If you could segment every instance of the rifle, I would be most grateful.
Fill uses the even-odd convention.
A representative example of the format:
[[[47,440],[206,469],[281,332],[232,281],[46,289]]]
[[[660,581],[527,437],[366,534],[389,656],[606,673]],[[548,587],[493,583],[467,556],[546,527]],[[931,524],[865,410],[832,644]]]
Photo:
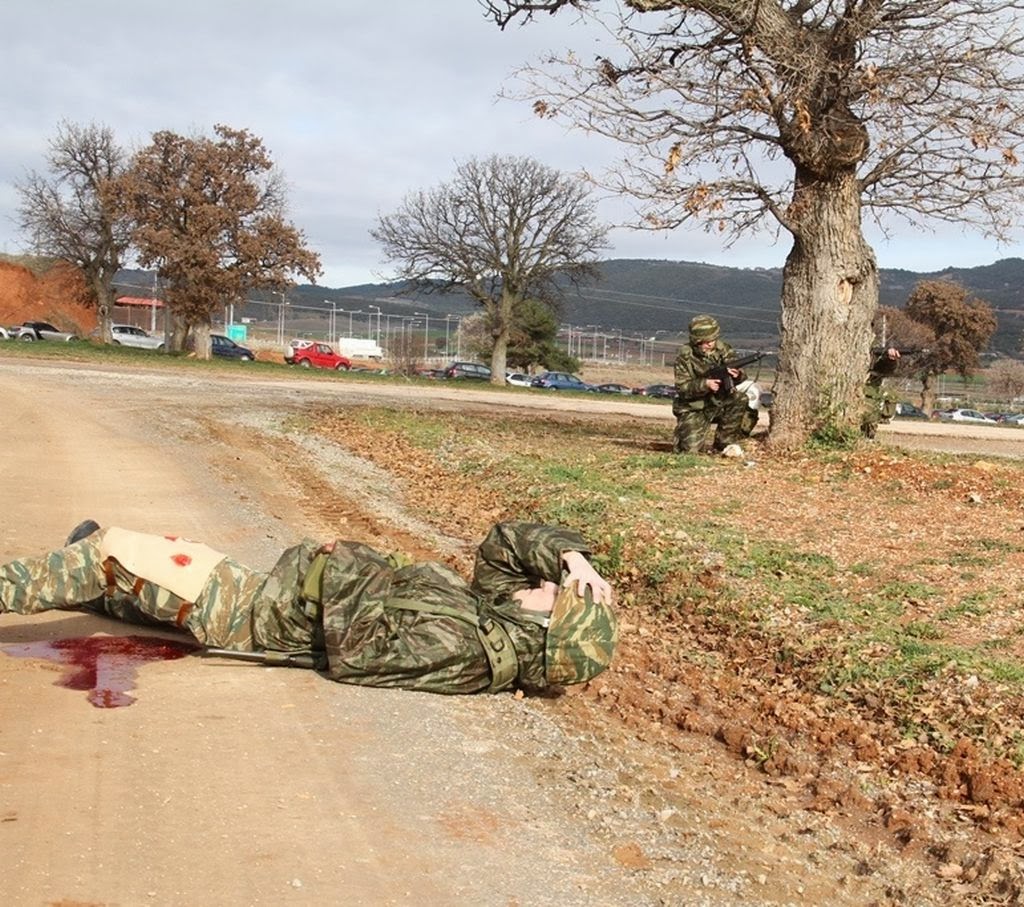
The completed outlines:
[[[926,355],[930,353],[930,349],[918,347],[909,347],[905,348],[889,345],[891,346],[879,346],[870,348],[872,357],[877,358],[887,354],[888,349],[892,348],[897,350],[902,358],[903,356]]]
[[[762,352],[757,352],[725,362],[706,373],[705,378],[712,379],[719,381],[719,388],[715,396],[721,398],[728,397],[735,388],[735,380],[729,372],[729,369],[739,370],[762,359],[766,354]]]
[[[200,654],[205,657],[222,657],[277,667],[292,667],[308,669],[316,669],[317,661],[314,655],[310,653],[288,653],[269,651],[250,652],[211,647],[206,647],[201,650]]]

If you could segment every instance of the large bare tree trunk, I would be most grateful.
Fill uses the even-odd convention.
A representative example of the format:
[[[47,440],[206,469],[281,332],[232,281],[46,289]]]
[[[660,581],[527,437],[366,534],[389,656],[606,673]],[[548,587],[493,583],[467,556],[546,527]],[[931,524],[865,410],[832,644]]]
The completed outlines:
[[[937,380],[938,376],[932,371],[925,371],[922,376],[921,405],[922,409],[929,415],[933,412],[936,407],[937,399]]]
[[[93,272],[90,276],[91,289],[96,305],[99,323],[100,338],[102,342],[108,344],[112,342],[111,317],[113,296],[109,282],[105,280],[102,274]]]
[[[828,181],[798,177],[790,215],[798,227],[794,232],[795,241],[785,264],[781,305],[779,367],[770,436],[771,446],[783,449],[799,446],[815,431],[831,429],[854,432],[859,429],[872,332],[871,323],[877,305],[879,277],[874,253],[862,237],[859,188],[853,171]]]
[[[494,318],[493,334],[494,344],[492,351],[490,368],[492,372],[490,382],[496,385],[505,386],[506,382],[505,377],[508,345],[511,332],[514,307],[516,300],[512,293],[502,289],[501,297]]]
[[[196,322],[192,327],[194,342],[195,354],[197,359],[208,360],[212,359],[211,334],[211,327],[209,322],[205,321]]]

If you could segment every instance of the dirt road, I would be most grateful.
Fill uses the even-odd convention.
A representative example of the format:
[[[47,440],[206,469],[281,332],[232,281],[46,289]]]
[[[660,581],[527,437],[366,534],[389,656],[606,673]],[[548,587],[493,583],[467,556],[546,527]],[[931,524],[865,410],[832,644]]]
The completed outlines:
[[[42,618],[0,618],[0,898],[13,905],[366,904],[882,904],[895,877],[904,892],[921,884],[919,903],[938,903],[899,859],[865,876],[862,852],[824,817],[808,817],[708,741],[695,737],[666,754],[588,714],[585,701],[504,696],[451,698],[337,685],[306,671],[263,668],[193,657],[141,665],[130,707],[95,709],[83,693],[58,686],[65,669],[47,660],[17,656],[23,643],[138,631],[82,614],[52,614]],[[375,475],[337,449],[283,445],[287,422],[312,401],[339,394],[340,382],[246,381],[181,372],[123,372],[0,359],[0,390],[6,431],[2,452],[0,561],[56,547],[81,518],[198,538],[260,568],[303,535],[364,537],[373,542],[416,536],[435,551],[469,542],[441,536],[395,501],[386,476]],[[302,476],[315,473],[336,486],[335,509],[318,514],[300,506]],[[435,406],[457,405],[466,398],[439,389]],[[376,391],[346,388],[349,403]],[[654,418],[666,419],[666,410],[642,406]]]

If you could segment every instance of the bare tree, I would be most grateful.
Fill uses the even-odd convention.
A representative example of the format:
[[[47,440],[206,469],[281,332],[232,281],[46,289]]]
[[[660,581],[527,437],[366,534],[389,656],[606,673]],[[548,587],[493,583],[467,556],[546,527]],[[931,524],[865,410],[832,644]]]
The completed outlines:
[[[285,201],[283,184],[261,140],[244,130],[215,126],[216,138],[185,137],[166,131],[155,133],[151,144],[135,154],[126,172],[109,186],[110,198],[133,222],[132,238],[142,266],[155,266],[167,287],[166,300],[175,318],[174,348],[179,348],[192,331],[198,356],[210,358],[209,330],[213,312],[223,305],[243,302],[246,293],[254,288],[282,291],[294,284],[290,275],[297,272],[312,281],[321,273],[319,257],[306,247],[304,235],[284,219]]]
[[[381,217],[371,235],[381,243],[388,260],[398,263],[398,278],[429,289],[461,288],[486,310],[493,337],[491,383],[504,384],[508,343],[517,310],[530,298],[554,302],[562,296],[564,282],[576,282],[595,273],[593,260],[606,243],[606,228],[598,224],[587,190],[580,182],[528,158],[494,155],[483,161],[473,159],[459,165],[452,181],[430,190],[410,193],[396,212]]]
[[[979,227],[1004,240],[1018,217],[1024,184],[1016,148],[1024,132],[1024,74],[1019,19],[1024,0],[611,0],[480,0],[488,15],[503,29],[515,20],[568,8],[603,25],[612,39],[597,56],[579,49],[522,70],[523,92],[537,113],[610,138],[626,146],[624,161],[599,181],[638,200],[642,225],[660,230],[699,221],[729,242],[761,227],[791,235],[781,301],[781,344],[772,442],[792,447],[823,426],[856,427],[879,283],[876,260],[861,231],[864,207],[888,230],[895,214],[916,225],[923,218]]]
[[[930,328],[935,338],[933,345],[917,364],[921,374],[922,386],[922,407],[929,412],[935,404],[937,377],[946,371],[954,370],[966,378],[978,367],[980,352],[985,349],[997,326],[996,316],[991,306],[981,300],[968,298],[968,290],[949,280],[926,280],[918,283],[911,292],[904,310],[909,318]]]
[[[1005,358],[994,362],[987,372],[988,386],[992,393],[1006,400],[1012,405],[1024,397],[1024,363],[1013,359]]]
[[[50,143],[47,159],[49,174],[45,175],[32,171],[15,187],[20,197],[19,225],[29,236],[33,252],[67,261],[82,272],[87,290],[84,302],[97,310],[103,339],[110,343],[111,310],[114,303],[113,283],[129,245],[130,230],[126,219],[104,199],[100,189],[123,171],[127,155],[116,142],[111,129],[93,124],[84,126],[62,121]]]

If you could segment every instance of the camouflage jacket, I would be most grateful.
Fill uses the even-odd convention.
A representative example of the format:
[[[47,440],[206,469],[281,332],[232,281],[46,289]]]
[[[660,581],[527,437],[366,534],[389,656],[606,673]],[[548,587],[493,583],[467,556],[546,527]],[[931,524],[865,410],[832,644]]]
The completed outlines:
[[[702,409],[709,405],[720,403],[708,389],[705,383],[708,373],[713,369],[735,358],[733,347],[719,340],[710,352],[706,355],[688,344],[680,348],[674,367],[674,381],[677,393],[673,406],[674,412]]]
[[[885,378],[889,377],[896,373],[900,362],[898,359],[890,359],[886,351],[882,351],[879,355],[873,356],[869,371],[867,382],[868,388],[880,388]]]
[[[543,579],[559,583],[563,568],[561,554],[573,550],[590,554],[580,534],[567,529],[524,523],[503,523],[494,527],[479,547],[471,583],[438,562],[404,566],[361,543],[337,541],[325,564],[322,582],[322,640],[314,630],[315,647],[326,652],[326,673],[337,681],[373,686],[389,686],[444,693],[473,693],[487,690],[491,682],[491,667],[475,627],[483,617],[498,621],[507,632],[517,654],[516,686],[545,687],[544,655],[546,615],[522,609],[512,598],[513,592],[538,586]],[[292,640],[302,636],[292,628],[306,621],[301,604],[287,608],[286,601],[302,584],[302,576],[317,546],[307,543],[285,552],[268,579],[253,621],[263,620],[263,646],[277,649],[271,640],[280,632]],[[468,619],[430,612],[431,604],[459,612]],[[267,615],[272,615],[272,627],[267,629]]]

